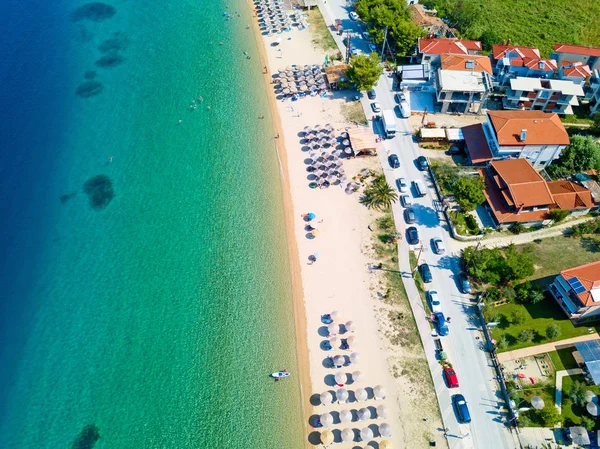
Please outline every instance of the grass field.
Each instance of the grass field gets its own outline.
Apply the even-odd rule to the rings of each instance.
[[[536,47],[540,49],[543,56],[549,56],[554,42],[568,43],[600,46],[600,21],[596,19],[600,16],[600,2],[592,0],[475,0],[446,0],[447,10],[452,11],[456,10],[456,5],[462,2],[469,11],[469,16],[473,18],[456,25],[467,38],[477,39],[481,37],[485,30],[496,34],[500,40],[511,39],[513,44],[517,44]]]
[[[337,45],[331,34],[319,9],[320,8],[313,8],[309,11],[307,11],[308,19],[310,25],[309,29],[311,34],[313,45],[318,48],[328,53],[338,51]]]
[[[556,371],[579,368],[573,356],[573,352],[577,349],[573,346],[565,348],[554,351],[548,353]]]
[[[583,375],[576,375],[574,376],[565,376],[563,379],[562,391],[563,389],[563,399],[562,410],[563,422],[566,426],[579,425],[582,417],[591,417],[590,415],[584,407],[580,407],[572,403],[568,398],[568,392],[575,381],[578,381],[586,385],[586,389],[594,392],[595,394],[600,395],[600,386],[592,385],[588,385]],[[600,429],[598,421],[596,422],[595,430]]]

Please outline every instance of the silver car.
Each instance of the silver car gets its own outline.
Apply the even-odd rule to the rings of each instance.
[[[433,249],[436,254],[444,254],[446,250],[445,246],[441,238],[437,237],[432,239],[432,245]]]
[[[430,309],[432,313],[441,312],[441,304],[438,293],[434,290],[427,291],[427,295]]]
[[[405,193],[408,192],[409,188],[406,179],[401,177],[396,180],[396,182],[398,189],[401,193]]]
[[[405,194],[400,196],[400,201],[403,207],[407,208],[408,207],[412,205],[411,199],[409,195],[407,194]]]

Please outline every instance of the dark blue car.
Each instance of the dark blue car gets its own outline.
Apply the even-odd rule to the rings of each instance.
[[[464,423],[470,423],[471,419],[467,404],[464,396],[460,394],[452,395],[452,402],[456,412],[459,422]]]
[[[440,336],[447,336],[449,332],[448,323],[443,313],[441,312],[437,312],[433,314],[434,325],[435,324],[437,331]]]
[[[400,167],[400,162],[398,156],[395,154],[391,154],[388,159],[389,161],[390,166],[395,169]]]

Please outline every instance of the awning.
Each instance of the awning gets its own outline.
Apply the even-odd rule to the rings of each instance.
[[[370,128],[366,127],[359,127],[355,128],[352,128],[347,131],[353,150],[357,153],[367,151],[376,151],[376,146],[377,146],[374,133]]]

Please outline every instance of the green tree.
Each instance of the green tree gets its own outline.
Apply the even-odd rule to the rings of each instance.
[[[533,260],[531,256],[531,248],[528,247],[520,251],[514,245],[510,244],[504,251],[504,255],[505,265],[503,275],[504,280],[509,281],[519,280],[532,275],[535,272]]]
[[[533,340],[534,336],[534,331],[530,329],[524,329],[519,332],[519,333],[517,337],[518,340],[525,343],[530,342]]]
[[[535,304],[536,304],[543,300],[545,297],[543,293],[539,288],[535,288],[530,291],[527,297],[530,303]]]
[[[347,70],[346,75],[350,80],[356,84],[357,89],[361,91],[366,90],[371,90],[377,83],[383,71],[383,67],[379,62],[379,56],[375,53],[368,55],[361,55],[353,56],[350,61],[351,67]]]
[[[581,420],[581,426],[585,428],[588,432],[593,430],[595,426],[595,424],[594,420],[586,416],[583,416]]]
[[[502,349],[506,349],[508,346],[508,341],[505,335],[503,334],[498,338],[497,343],[498,348]]]
[[[381,211],[390,207],[398,198],[398,194],[396,190],[389,186],[384,175],[379,175],[365,191],[360,200],[361,203],[372,209]]]
[[[551,210],[550,210],[548,214],[549,218],[555,222],[559,222],[562,221],[570,215],[570,212],[567,210],[556,208]]]
[[[467,273],[472,277],[484,283],[496,284],[500,282],[501,278],[499,269],[503,263],[502,255],[498,249],[483,248],[479,249],[475,247],[469,247],[463,250],[463,264]]]
[[[545,332],[546,336],[548,339],[553,340],[559,337],[560,335],[560,330],[559,326],[555,324],[552,324],[547,327]]]
[[[563,150],[559,159],[548,166],[547,169],[548,174],[554,178],[566,177],[578,172],[593,169],[600,169],[600,146],[595,139],[590,136],[575,135],[570,138],[570,144]]]
[[[410,53],[418,39],[418,38],[426,36],[424,30],[411,21],[405,20],[396,22],[389,32],[391,38],[395,42],[397,54],[403,56]]]
[[[485,196],[483,192],[484,186],[484,182],[482,178],[478,176],[464,176],[455,181],[452,185],[452,191],[457,202],[464,211],[471,211],[481,204],[485,201]]]
[[[558,412],[557,408],[553,404],[549,404],[541,410],[537,411],[536,413],[538,417],[542,424],[546,427],[553,427],[561,421],[561,416]]]
[[[511,315],[511,320],[513,324],[518,325],[523,324],[521,323],[525,322],[526,318],[525,314],[520,310],[514,310]]]
[[[499,43],[501,41],[501,37],[494,28],[484,30],[479,39],[481,41],[483,50],[488,51],[492,51],[492,45]]]
[[[586,403],[586,388],[584,384],[576,380],[571,387],[568,394],[569,399],[576,405],[583,407]]]

